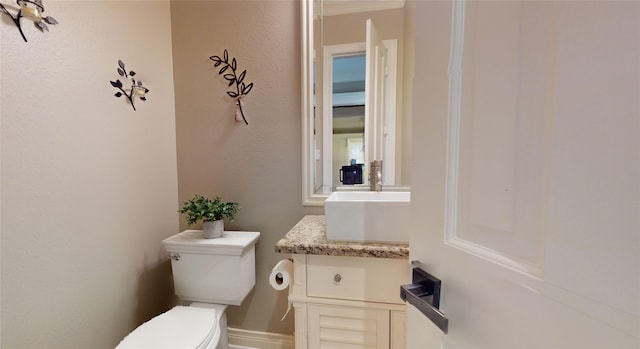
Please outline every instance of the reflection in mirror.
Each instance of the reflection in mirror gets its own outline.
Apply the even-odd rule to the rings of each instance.
[[[302,12],[303,60],[303,204],[308,205],[321,205],[332,190],[368,189],[369,162],[384,159],[383,182],[385,188],[410,185],[410,104],[413,64],[412,28],[405,28],[405,17],[410,16],[413,6],[403,0],[303,0]]]
[[[323,97],[323,101],[325,113],[323,117],[325,129],[332,131],[324,133],[330,137],[325,138],[323,154],[332,154],[324,157],[323,169],[325,169],[324,184],[329,186],[327,190],[342,185],[366,184],[367,169],[364,165],[368,158],[365,154],[365,73],[366,67],[364,45],[356,45],[340,45],[328,46],[324,48],[324,63],[325,69],[323,79],[325,86]]]

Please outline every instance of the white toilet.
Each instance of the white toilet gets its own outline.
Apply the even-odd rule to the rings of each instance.
[[[175,348],[224,349],[228,348],[226,315],[225,311],[228,305],[239,305],[255,285],[255,246],[260,232],[225,232],[222,238],[204,240],[202,231],[188,230],[163,240],[163,244],[171,256],[175,293],[186,306],[177,306],[141,325],[123,339],[116,349],[147,348]]]

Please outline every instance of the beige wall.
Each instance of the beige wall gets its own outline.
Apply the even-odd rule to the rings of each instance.
[[[23,21],[28,43],[23,42],[16,27],[4,15],[0,26],[1,36],[1,214],[2,348],[113,348],[123,336],[138,324],[170,306],[173,301],[170,267],[159,242],[178,231],[174,96],[172,71],[170,7],[167,1],[138,2],[102,1],[45,1],[47,12],[61,23],[45,34],[39,33],[29,21]],[[116,99],[109,81],[116,78],[117,59],[121,59],[150,87],[147,103],[139,103],[136,113],[123,99]]]
[[[229,307],[229,325],[250,330],[293,333],[292,315],[279,322],[286,305],[286,293],[273,291],[266,282],[269,271],[283,255],[275,254],[273,245],[306,213],[322,213],[322,208],[301,207],[300,60],[299,5],[297,1],[174,2],[47,1],[47,12],[61,22],[45,35],[24,24],[29,43],[22,42],[16,28],[3,20],[1,63],[2,190],[1,194],[2,222],[2,343],[2,348],[109,348],[138,324],[169,308],[174,302],[170,265],[159,241],[187,227],[183,221],[178,225],[177,205],[194,194],[219,195],[241,203],[243,210],[231,229],[261,231],[257,252],[257,286],[241,307]],[[207,57],[222,53],[226,47],[256,85],[245,101],[249,127],[233,121],[234,104],[226,94],[226,85]],[[109,81],[118,77],[114,71],[120,58],[151,88],[147,103],[138,103],[136,113],[121,99],[116,99]]]
[[[289,315],[284,322],[279,321],[286,308],[286,292],[277,292],[268,286],[268,274],[279,259],[287,257],[274,252],[274,245],[306,212],[322,213],[322,208],[306,209],[301,206],[301,105],[300,6],[299,1],[280,1],[178,1],[171,4],[176,103],[179,197],[182,202],[197,193],[211,196],[220,195],[226,200],[240,202],[242,209],[235,223],[226,225],[229,229],[259,231],[261,235],[257,248],[256,287],[240,307],[231,306],[228,311],[229,326],[243,329],[281,333],[293,333],[293,315]],[[246,80],[254,83],[254,88],[244,100],[248,126],[234,121],[235,102],[226,95],[227,83],[218,73],[209,57],[222,54],[225,48],[237,60],[239,68],[247,70]],[[188,228],[182,217],[181,229]]]
[[[364,42],[366,37],[366,20],[371,18],[382,39],[398,39],[398,44],[399,58],[401,57],[403,48],[404,29],[403,25],[404,9],[393,9],[380,11],[355,13],[350,14],[327,16],[323,17],[323,41],[324,45],[332,45],[359,42]]]

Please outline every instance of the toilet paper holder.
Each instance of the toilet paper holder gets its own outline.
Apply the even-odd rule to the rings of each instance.
[[[417,261],[412,261],[412,284],[404,285],[400,286],[400,296],[402,300],[411,304],[426,316],[446,334],[448,331],[448,320],[443,313],[439,310],[441,291],[441,280],[430,274],[421,268],[422,264]]]

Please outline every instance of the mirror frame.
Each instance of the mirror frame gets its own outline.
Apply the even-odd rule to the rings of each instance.
[[[302,202],[303,206],[323,206],[329,194],[315,194],[313,178],[314,168],[315,150],[313,146],[314,129],[313,126],[313,116],[314,110],[312,93],[314,88],[313,83],[314,72],[313,21],[313,0],[301,0],[301,10],[302,70],[302,145]]]

